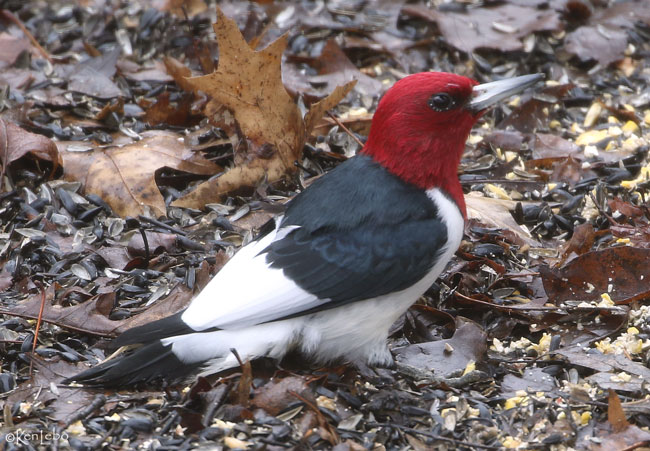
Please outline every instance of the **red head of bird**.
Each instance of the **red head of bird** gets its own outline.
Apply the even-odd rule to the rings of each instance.
[[[534,84],[543,77],[539,74],[522,76],[479,85],[476,81],[466,77],[448,73],[434,72],[425,72],[408,76],[398,81],[382,98],[375,113],[367,142],[362,152],[372,157],[391,172],[404,180],[425,190],[436,187],[443,189],[453,197],[465,216],[465,205],[462,191],[457,175],[457,169],[471,128],[486,109],[493,104]]]

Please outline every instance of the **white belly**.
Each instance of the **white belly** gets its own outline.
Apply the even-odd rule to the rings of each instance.
[[[462,239],[464,227],[464,220],[457,205],[436,188],[426,192],[436,205],[448,230],[448,240],[441,252],[438,261],[424,278],[412,286],[401,291],[314,314],[306,321],[300,338],[302,351],[320,361],[327,361],[341,356],[350,361],[362,360],[372,364],[388,364],[393,360],[385,345],[390,327],[435,281],[457,249]]]

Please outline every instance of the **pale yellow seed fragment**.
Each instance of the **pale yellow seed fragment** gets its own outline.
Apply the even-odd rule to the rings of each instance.
[[[81,421],[80,420],[73,423],[65,429],[66,432],[72,435],[78,436],[86,434],[86,430]]]
[[[611,307],[615,305],[615,304],[608,293],[603,293],[599,296],[601,297],[601,301],[598,303],[598,307]]]
[[[476,365],[475,361],[471,360],[467,363],[467,364],[462,375],[464,375],[463,376],[476,370]]]
[[[485,184],[484,186],[487,192],[497,198],[505,200],[512,200],[505,190],[502,188],[496,185],[492,184]]]
[[[603,140],[608,137],[608,130],[591,130],[581,134],[576,140],[575,143],[580,146],[595,144]]]
[[[628,136],[634,133],[635,134],[639,134],[640,130],[637,124],[633,121],[628,121],[623,125],[622,129],[623,133],[627,136]]]
[[[505,448],[510,449],[515,449],[520,447],[523,443],[522,441],[511,436],[507,436],[502,442],[502,446]]]
[[[644,144],[644,141],[640,138],[634,135],[632,135],[622,143],[622,149],[630,152],[634,151],[638,148]]]
[[[228,436],[224,438],[224,445],[229,448],[232,449],[246,449],[250,444],[234,437],[232,437]]]
[[[589,128],[593,126],[597,121],[602,111],[602,107],[600,102],[594,102],[590,107],[587,112],[584,119],[583,126]]]

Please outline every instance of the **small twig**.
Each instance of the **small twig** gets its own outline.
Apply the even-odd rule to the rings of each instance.
[[[330,112],[328,111],[327,113],[332,120],[340,127],[350,136],[363,148],[364,146],[363,142],[360,141],[357,136],[352,133],[337,117]]]
[[[145,231],[143,227],[139,226],[139,230],[142,237],[145,250],[145,259],[147,266],[148,267],[149,267],[150,259],[150,250],[147,236]]]
[[[187,233],[179,229],[164,223],[158,220],[141,215],[139,215],[138,218],[141,221],[147,222],[151,224],[159,227],[173,232],[183,236],[187,236]]]
[[[26,36],[30,41],[32,45],[36,48],[43,57],[53,64],[54,62],[53,60],[47,52],[39,43],[31,33],[25,26],[20,19],[8,10],[3,8],[2,14],[9,20],[19,27]]]
[[[2,161],[2,167],[0,173],[0,192],[2,192],[4,181],[5,172],[6,168],[9,163],[8,158],[9,151],[8,146],[8,135],[7,131],[6,124],[3,120],[0,120],[0,138],[1,136],[3,141],[0,145],[3,149],[4,157]]]
[[[29,376],[32,377],[33,373],[33,366],[34,356],[37,345],[38,336],[42,321],[46,297],[46,293],[45,289],[42,284],[38,280],[34,280],[34,284],[40,289],[41,293],[41,303],[34,334],[34,338],[30,358]]]

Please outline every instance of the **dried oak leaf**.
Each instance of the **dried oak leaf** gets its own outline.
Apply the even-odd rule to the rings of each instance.
[[[244,39],[235,22],[218,10],[218,20],[214,27],[219,46],[219,61],[217,70],[210,74],[187,79],[195,91],[202,91],[231,110],[243,134],[253,149],[264,150],[265,158],[257,158],[252,153],[242,164],[230,169],[218,178],[201,184],[193,191],[174,202],[174,206],[201,208],[207,203],[216,201],[223,195],[245,187],[255,186],[265,176],[271,183],[296,170],[293,164],[300,156],[306,139],[318,119],[329,109],[336,105],[354,87],[354,81],[338,87],[327,97],[312,106],[303,120],[300,110],[286,90],[282,82],[281,69],[282,54],[287,44],[287,34],[281,37],[262,50],[254,51]]]
[[[380,81],[362,73],[343,51],[333,38],[327,41],[319,57],[312,64],[318,71],[318,75],[306,78],[300,71],[298,67],[286,63],[283,69],[284,84],[291,92],[303,94],[306,98],[321,98],[334,89],[337,85],[341,85],[353,79],[357,80],[356,91],[367,96],[374,96],[382,92],[383,87]]]
[[[26,131],[14,123],[0,119],[0,162],[3,168],[15,161],[29,154],[41,159],[53,162],[52,174],[59,165],[59,154],[56,146],[53,141],[44,136]]]
[[[97,148],[87,152],[72,151],[72,146],[65,143],[58,143],[63,161],[65,179],[83,182],[85,193],[94,193],[108,203],[115,212],[121,216],[153,215],[158,216],[165,215],[166,209],[164,201],[155,180],[155,172],[164,167],[196,174],[207,175],[215,174],[221,170],[219,166],[205,159],[190,149],[179,135],[167,132],[152,131],[141,134],[145,139],[120,147]]]

